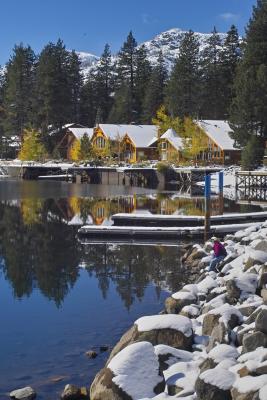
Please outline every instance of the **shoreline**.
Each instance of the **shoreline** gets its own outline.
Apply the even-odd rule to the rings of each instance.
[[[164,400],[176,398],[187,400],[218,400],[222,399],[237,400],[267,400],[267,222],[255,224],[255,225],[231,235],[226,235],[224,239],[228,255],[224,260],[222,270],[218,273],[204,271],[210,260],[211,243],[207,241],[204,246],[192,245],[183,258],[184,266],[196,274],[199,270],[200,274],[195,283],[187,284],[183,288],[166,299],[164,312],[157,315],[139,318],[114,347],[105,366],[96,376],[91,386],[90,393],[91,400],[152,400]]]

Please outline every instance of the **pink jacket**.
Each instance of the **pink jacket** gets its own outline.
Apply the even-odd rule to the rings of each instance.
[[[224,256],[226,255],[226,251],[223,245],[219,242],[215,242],[213,248],[215,257]]]

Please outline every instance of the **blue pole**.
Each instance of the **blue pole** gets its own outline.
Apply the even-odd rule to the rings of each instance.
[[[219,174],[219,181],[218,179],[219,183],[219,192],[222,193],[223,191],[224,180],[224,176],[223,171],[220,171]]]
[[[205,188],[204,192],[205,198],[210,198],[211,190],[211,177],[210,175],[206,175],[205,178]]]

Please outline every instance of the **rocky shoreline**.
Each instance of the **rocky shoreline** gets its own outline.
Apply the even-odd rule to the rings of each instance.
[[[177,398],[187,400],[267,400],[267,221],[223,238],[228,253],[218,273],[205,271],[211,257],[210,253],[212,246],[210,242],[200,245],[191,246],[183,258],[184,266],[198,272],[198,278],[195,283],[185,285],[183,289],[166,299],[164,311],[159,315],[148,316],[138,319],[134,324],[122,337],[112,351],[106,365],[96,376],[91,386],[90,393],[90,400],[164,400]]]

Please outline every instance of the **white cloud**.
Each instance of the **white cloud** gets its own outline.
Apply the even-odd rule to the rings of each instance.
[[[149,15],[149,14],[144,13],[141,15],[142,21],[145,24],[152,24],[157,22],[159,21],[155,18]]]
[[[227,12],[220,14],[219,17],[224,20],[227,21],[235,21],[239,19],[240,17],[240,15],[239,14],[235,14],[230,12]]]

